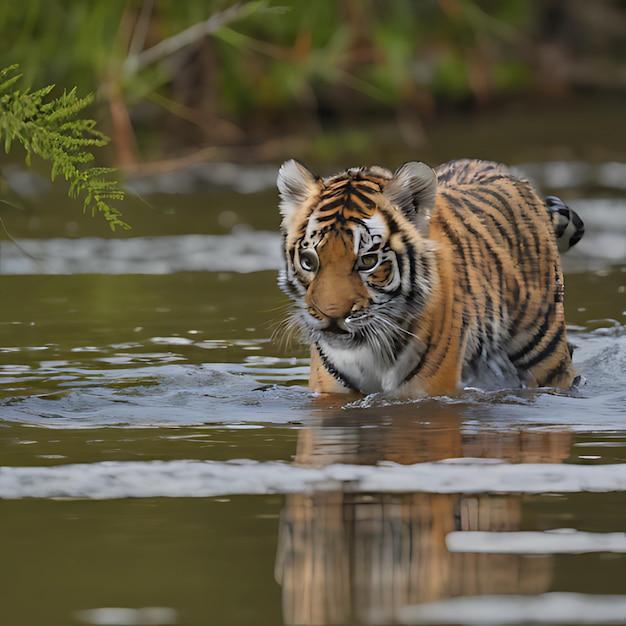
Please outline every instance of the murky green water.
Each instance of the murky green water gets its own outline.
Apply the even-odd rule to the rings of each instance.
[[[472,390],[457,397],[394,404],[375,397],[344,404],[311,398],[306,390],[307,350],[298,346],[281,346],[270,339],[286,301],[275,285],[279,257],[275,195],[259,173],[259,190],[247,195],[231,191],[146,196],[157,216],[138,221],[131,237],[110,245],[90,222],[96,239],[57,239],[78,228],[66,208],[48,218],[47,196],[33,198],[32,214],[4,214],[4,221],[35,261],[3,241],[0,247],[0,551],[0,623],[15,626],[90,624],[190,624],[507,623],[618,623],[626,614],[626,350],[626,200],[609,162],[583,166],[605,182],[594,187],[581,179],[580,164],[554,162],[534,169],[551,191],[565,195],[588,222],[588,237],[567,262],[566,309],[577,365],[588,381],[578,396],[523,392],[487,394]]]

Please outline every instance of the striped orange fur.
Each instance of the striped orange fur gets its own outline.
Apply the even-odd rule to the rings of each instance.
[[[393,173],[381,167],[355,168],[323,179],[295,161],[284,163],[279,174],[285,264],[278,282],[295,303],[293,319],[311,345],[310,389],[316,392],[382,392],[411,397],[452,393],[468,385],[485,388],[540,387],[571,387],[577,376],[568,350],[563,309],[563,281],[557,245],[558,229],[574,242],[582,235],[582,221],[563,204],[547,206],[528,182],[512,175],[504,165],[487,161],[465,160],[449,162],[434,170],[423,163],[409,162]],[[575,236],[563,226],[564,206],[581,224]]]

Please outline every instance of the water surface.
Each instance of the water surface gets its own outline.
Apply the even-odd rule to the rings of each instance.
[[[23,626],[82,624],[259,624],[614,623],[626,616],[626,386],[626,204],[612,165],[583,170],[604,176],[593,194],[578,164],[525,165],[552,192],[567,193],[588,224],[587,237],[566,261],[566,312],[576,365],[587,382],[577,393],[469,390],[454,397],[394,403],[380,396],[324,400],[307,393],[307,348],[271,340],[287,301],[275,285],[280,256],[274,193],[269,191],[265,169],[252,189],[205,192],[204,204],[215,209],[204,231],[138,232],[124,238],[40,236],[37,225],[18,232],[21,249],[4,240],[0,247],[0,284],[4,295],[0,315],[0,529],[2,623]],[[200,202],[198,192],[167,197],[173,205]]]

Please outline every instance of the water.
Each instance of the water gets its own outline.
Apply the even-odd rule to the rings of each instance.
[[[522,391],[487,393],[471,389],[456,397],[393,403],[380,396],[331,400],[311,397],[306,390],[308,351],[300,346],[282,346],[270,339],[287,301],[274,284],[280,258],[274,192],[267,188],[268,168],[250,169],[254,179],[245,189],[212,191],[210,196],[194,191],[199,170],[183,177],[185,195],[169,195],[177,179],[164,179],[150,202],[154,207],[184,206],[194,220],[169,222],[165,208],[136,231],[116,239],[95,232],[82,239],[65,238],[77,227],[73,219],[35,212],[29,217],[8,215],[4,221],[23,249],[3,240],[0,247],[0,285],[4,296],[0,313],[0,614],[2,623],[20,626],[83,624],[419,624],[618,623],[626,614],[626,386],[626,207],[617,163],[594,166],[554,162],[524,166],[552,192],[568,193],[588,224],[588,235],[566,261],[566,313],[577,366],[588,381],[577,394]],[[54,220],[53,236],[41,236],[44,220]],[[200,230],[201,210],[210,224]]]

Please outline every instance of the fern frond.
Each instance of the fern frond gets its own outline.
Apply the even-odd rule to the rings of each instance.
[[[16,74],[0,84],[0,92],[5,91],[22,77],[22,74]],[[16,72],[19,66],[17,64],[4,68],[0,69],[0,81],[4,79],[4,77],[13,72]]]
[[[16,73],[18,66],[14,65],[0,70],[0,140],[4,140],[5,152],[9,152],[14,142],[19,142],[26,151],[28,164],[32,153],[51,163],[51,176],[53,180],[61,175],[69,184],[68,195],[74,199],[84,194],[83,211],[93,214],[100,212],[112,228],[130,228],[121,218],[121,212],[109,203],[123,201],[124,191],[117,182],[106,178],[116,173],[115,168],[85,167],[95,159],[90,149],[105,146],[110,139],[97,129],[95,120],[81,118],[80,113],[93,102],[93,96],[78,97],[74,88],[55,99],[46,100],[55,85],[50,85],[35,91],[8,91],[22,76]]]

